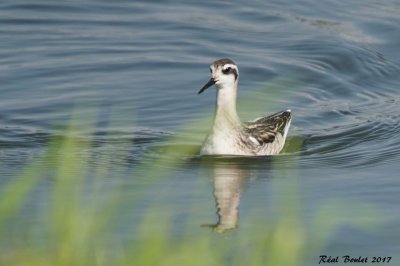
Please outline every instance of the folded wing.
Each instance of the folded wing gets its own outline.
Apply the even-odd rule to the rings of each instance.
[[[258,118],[254,120],[243,124],[243,130],[245,134],[242,135],[248,139],[242,139],[242,141],[250,142],[255,146],[263,146],[267,144],[272,143],[278,138],[285,138],[291,118],[291,114],[290,110],[287,110],[270,115],[270,116]]]

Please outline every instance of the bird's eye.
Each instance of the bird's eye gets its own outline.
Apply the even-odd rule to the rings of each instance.
[[[228,67],[224,69],[221,71],[225,74],[229,74],[231,72],[232,68],[230,67]]]
[[[212,69],[210,67],[210,73],[212,73]]]

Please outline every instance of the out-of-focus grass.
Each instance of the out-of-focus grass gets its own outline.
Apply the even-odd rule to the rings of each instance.
[[[96,199],[96,182],[90,184],[94,198],[85,195],[88,183],[84,181],[88,171],[87,158],[74,156],[80,149],[90,149],[90,143],[82,143],[72,133],[52,143],[47,154],[39,160],[41,162],[48,160],[47,167],[52,167],[54,185],[51,194],[48,215],[40,226],[41,236],[30,236],[37,228],[37,223],[30,227],[20,228],[15,238],[3,230],[0,231],[0,265],[86,265],[254,265],[303,265],[307,246],[312,246],[302,224],[297,201],[295,184],[292,193],[292,197],[281,203],[282,214],[275,223],[255,226],[254,228],[240,228],[242,237],[226,234],[226,236],[213,233],[204,229],[204,234],[194,236],[187,232],[178,240],[171,236],[171,218],[166,218],[160,221],[155,215],[156,211],[148,213],[146,218],[141,222],[134,240],[128,243],[120,241],[117,236],[103,235],[102,230],[106,228],[118,212],[118,191],[109,194],[100,200]],[[15,216],[28,198],[29,191],[33,190],[49,168],[44,169],[39,162],[32,162],[14,181],[10,182],[1,197],[0,214],[1,229],[7,228],[15,220]],[[325,234],[332,232],[332,221],[322,215],[315,220],[315,226]],[[104,161],[94,175],[109,174],[103,169],[107,163],[105,157]],[[154,170],[153,174],[163,174]]]
[[[321,238],[314,237],[302,223],[298,198],[297,177],[293,176],[293,186],[290,192],[291,196],[281,201],[279,208],[281,212],[275,222],[261,225],[254,215],[254,226],[248,228],[244,227],[230,233],[220,234],[201,227],[202,233],[193,234],[190,229],[183,228],[180,237],[174,237],[171,232],[173,212],[167,217],[160,218],[156,210],[167,206],[154,206],[135,231],[135,237],[123,239],[119,233],[111,234],[109,228],[113,227],[118,215],[122,212],[118,189],[108,188],[106,192],[102,186],[102,178],[111,175],[108,169],[113,154],[104,154],[95,165],[89,165],[92,143],[79,138],[72,121],[71,127],[67,129],[62,137],[55,138],[49,143],[47,153],[33,161],[3,188],[0,197],[0,265],[62,266],[67,265],[81,266],[100,265],[262,265],[305,265],[305,257],[310,255],[310,248],[315,251],[325,243],[337,224],[334,219],[327,219],[322,211],[315,216],[313,227],[325,235]],[[19,212],[30,199],[30,192],[37,188],[39,183],[45,181],[52,182],[46,211],[38,217],[39,221],[19,223]],[[166,175],[165,169],[175,167],[183,160],[176,151],[176,146],[172,145],[163,152],[172,156],[163,156],[152,162],[152,167],[137,165],[146,169],[146,177],[151,181]],[[145,192],[141,191],[132,201],[131,205],[135,206]],[[171,139],[168,143],[173,143],[177,140]],[[188,128],[196,127],[191,124]],[[296,141],[297,146],[302,144]],[[25,225],[19,228],[18,224]]]

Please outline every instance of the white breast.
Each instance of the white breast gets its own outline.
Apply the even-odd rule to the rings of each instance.
[[[238,138],[238,132],[216,132],[208,136],[202,147],[200,154],[203,155],[251,155],[253,154],[243,149],[240,145]]]

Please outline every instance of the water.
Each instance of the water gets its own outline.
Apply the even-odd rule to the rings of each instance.
[[[186,226],[199,233],[208,230],[198,226],[217,222],[216,205],[220,208],[220,226],[231,227],[239,221],[238,234],[242,228],[271,222],[280,210],[276,204],[282,196],[290,195],[293,183],[298,183],[299,202],[305,226],[311,228],[314,215],[321,208],[330,209],[323,203],[340,199],[343,213],[364,220],[379,218],[379,225],[371,232],[344,225],[335,230],[321,251],[329,255],[343,255],[394,256],[399,253],[399,192],[400,126],[400,69],[399,40],[400,6],[398,1],[294,1],[205,1],[189,4],[178,1],[87,1],[5,1],[0,4],[0,146],[1,185],[10,181],[21,168],[43,153],[52,137],[61,135],[76,111],[79,117],[95,117],[94,127],[89,126],[81,119],[77,121],[80,138],[93,141],[92,165],[101,164],[102,155],[112,153],[111,162],[114,173],[104,184],[124,187],[122,196],[127,202],[146,183],[141,213],[127,215],[123,220],[134,220],[162,202],[176,223],[175,234],[179,235],[179,226],[187,222],[189,213],[195,218]],[[198,149],[211,121],[215,94],[211,90],[197,97],[196,92],[209,78],[208,66],[215,60],[222,57],[232,58],[240,68],[239,113],[244,120],[253,118],[263,113],[289,108],[294,112],[286,153],[273,161],[269,158],[198,158],[190,151]],[[172,147],[179,159],[180,165],[171,164],[165,170],[168,174],[161,179],[147,181],[149,167],[137,166],[172,156],[164,151]],[[378,215],[358,211],[359,203],[379,211]],[[174,143],[165,143],[168,137],[174,137]],[[33,215],[30,210],[25,212],[26,217]],[[247,219],[251,213],[258,219]],[[42,204],[38,195],[36,205]]]

